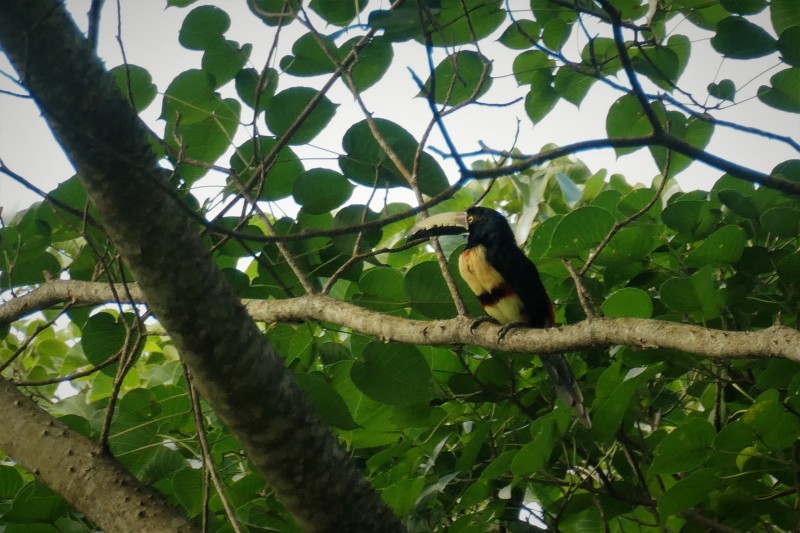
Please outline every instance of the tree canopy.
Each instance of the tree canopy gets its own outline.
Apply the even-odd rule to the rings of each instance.
[[[529,531],[795,531],[800,523],[800,332],[800,143],[779,129],[727,120],[726,111],[744,103],[796,122],[800,107],[800,5],[794,0],[547,0],[247,1],[247,9],[270,37],[264,51],[231,30],[230,4],[196,5],[194,0],[166,0],[184,19],[174,38],[197,57],[164,86],[156,86],[146,64],[105,65],[97,54],[98,34],[115,29],[113,6],[93,0],[85,33],[77,29],[66,6],[55,0],[10,0],[0,3],[0,46],[15,71],[3,73],[17,85],[0,99],[32,98],[78,172],[0,228],[0,397],[4,409],[0,443],[0,517],[5,533],[109,531]],[[498,325],[473,321],[484,313],[455,266],[465,241],[457,235],[407,243],[408,231],[417,218],[480,204],[503,212],[556,304],[556,329],[513,329],[500,338]],[[553,144],[541,125],[567,104],[581,109],[602,89],[616,95],[602,115],[604,136],[591,137],[576,123],[569,143]],[[553,391],[537,355],[565,353],[583,393],[593,425],[584,429]],[[711,149],[712,139],[726,131],[771,143],[794,155],[767,168],[743,164],[735,148]],[[475,116],[519,116],[517,142],[495,146],[492,131],[478,131],[479,146],[459,146],[456,131]],[[627,176],[588,166],[580,156],[598,150],[651,157],[657,176]],[[707,40],[713,57],[703,91],[682,76]],[[675,180],[695,161],[703,162],[712,187],[682,190]],[[421,101],[426,114],[414,130],[380,114],[418,112]],[[5,165],[0,145],[2,177],[37,189],[23,170]],[[711,75],[726,61],[741,65],[741,80]],[[415,82],[406,94],[393,85],[399,74]],[[160,108],[158,122],[141,119]]]

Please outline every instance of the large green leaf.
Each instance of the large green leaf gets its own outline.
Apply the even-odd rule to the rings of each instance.
[[[758,90],[758,96],[759,100],[772,107],[780,110],[795,113],[800,113],[800,68],[794,67],[777,73],[770,78],[770,86],[760,86]]]
[[[280,68],[291,75],[304,77],[332,73],[336,68],[331,58],[338,58],[339,52],[337,47],[333,40],[325,36],[308,33],[295,41],[292,47],[292,55],[284,56],[280,62]]]
[[[354,124],[345,134],[342,142],[345,155],[339,157],[339,165],[344,175],[357,183],[371,187],[410,187],[382,145],[383,143],[394,152],[407,171],[414,169],[414,159],[419,148],[417,140],[407,131],[395,123],[384,119],[374,119],[374,124],[382,142],[377,141],[366,120]],[[447,186],[447,180],[439,164],[427,153],[423,152],[420,161],[417,182],[420,189],[424,194],[433,195],[439,192]]]
[[[430,318],[449,318],[455,315],[455,308],[438,264],[432,261],[425,261],[411,268],[405,276],[404,285],[412,309]]]
[[[137,111],[141,111],[147,108],[153,101],[157,93],[157,88],[153,82],[150,73],[142,67],[131,64],[117,66],[111,69],[110,72],[114,78],[121,92]]]
[[[620,317],[651,318],[653,310],[653,305],[648,294],[639,288],[627,287],[615,292],[611,295],[602,303],[601,307],[604,314],[609,317]]]
[[[246,63],[252,50],[252,45],[248,44],[240,46],[237,42],[223,39],[207,47],[203,55],[202,62],[202,66],[203,70],[209,72],[214,78],[216,87],[219,87],[232,80]]]
[[[741,256],[747,239],[745,232],[741,227],[734,225],[727,225],[716,231],[698,245],[686,258],[686,265],[699,268],[705,265],[723,266],[737,262]]]
[[[331,212],[346,202],[354,188],[347,179],[341,174],[332,170],[321,168],[316,168],[304,172],[297,176],[292,186],[292,194],[296,202],[302,206],[305,211],[312,214],[322,214]]]
[[[211,74],[203,70],[187,70],[178,75],[170,84],[165,91],[161,118],[172,124],[179,120],[182,125],[186,125],[202,121],[210,117],[220,104],[222,99],[214,92],[215,82]]]
[[[592,206],[585,206],[577,209],[569,213],[559,221],[553,233],[550,244],[549,254],[561,257],[575,256],[587,253],[605,237],[613,226],[615,222],[614,216],[603,208]]]
[[[288,147],[283,147],[278,152],[271,165],[265,170],[263,190],[260,197],[264,200],[276,200],[290,195],[296,178],[304,171],[303,166],[296,154]],[[244,184],[248,183],[253,177],[253,172],[261,167],[262,162],[277,144],[276,139],[268,137],[259,137],[257,146],[250,139],[238,147],[235,153],[231,158],[231,166],[237,173],[239,180]],[[232,190],[238,192],[240,188],[235,184],[231,184]]]
[[[770,0],[770,13],[772,24],[777,34],[782,34],[786,29],[791,27],[800,26],[800,5],[793,0]]]
[[[223,40],[223,35],[230,27],[230,18],[226,12],[216,6],[200,6],[188,13],[179,32],[179,42],[186,48],[194,50],[206,50]]]
[[[718,23],[715,36],[711,39],[711,43],[716,51],[728,57],[736,59],[750,59],[764,56],[776,51],[776,41],[761,27],[741,17],[731,15]]]
[[[181,122],[177,125],[169,123],[166,126],[165,137],[167,144],[171,146],[185,158],[193,160],[191,164],[181,163],[177,168],[178,176],[189,185],[208,172],[208,168],[193,162],[198,161],[208,163],[209,166],[216,162],[230,147],[235,134],[238,128],[241,109],[239,101],[234,99],[225,99],[214,111],[211,115],[200,121],[187,124]]]
[[[693,418],[673,430],[656,446],[650,472],[654,473],[671,474],[687,471],[702,464],[710,455],[712,451],[712,443],[716,434],[713,426],[708,422],[699,418]]]
[[[325,424],[340,429],[349,430],[359,427],[352,417],[344,401],[340,395],[321,373],[316,372],[312,373],[296,373],[294,377],[300,386],[310,399],[320,417]]]
[[[339,26],[346,26],[362,13],[367,4],[367,0],[358,0],[335,2],[327,0],[312,0],[308,6],[324,19],[328,23]]]
[[[318,91],[309,87],[292,87],[274,95],[267,105],[265,114],[267,125],[277,136],[281,136],[291,129],[295,128],[289,140],[289,144],[307,144],[323,130],[334,115],[337,106]],[[311,112],[299,123],[298,118],[312,101],[317,101]]]
[[[661,285],[659,290],[661,301],[669,308],[680,313],[695,313],[703,319],[712,319],[718,317],[724,303],[723,295],[720,293],[718,285],[713,276],[712,266],[705,266],[687,278],[683,277],[670,278]]]
[[[124,344],[126,336],[126,326],[114,316],[106,312],[101,312],[90,317],[83,329],[81,344],[83,351],[87,358],[92,364],[96,365],[101,363],[121,350]]]
[[[677,514],[690,508],[706,499],[713,490],[720,486],[722,482],[712,469],[701,469],[682,479],[673,485],[658,499],[657,508],[660,516],[665,517]]]
[[[438,103],[453,106],[463,103],[471,99],[476,99],[487,92],[491,85],[491,77],[492,65],[480,54],[473,51],[461,51],[453,54],[444,59],[436,68],[424,85],[427,93],[434,89],[433,99]]]
[[[506,18],[506,14],[502,0],[441,0],[439,9],[434,12],[433,25],[436,29],[430,36],[434,46],[451,47],[471,43],[476,39],[483,39],[499,28]]]
[[[356,386],[365,394],[378,402],[394,405],[409,405],[428,402],[433,397],[432,378],[430,368],[421,353],[414,346],[403,344],[385,344],[372,342],[365,348],[362,355],[364,361],[356,361],[351,368],[351,377]]]

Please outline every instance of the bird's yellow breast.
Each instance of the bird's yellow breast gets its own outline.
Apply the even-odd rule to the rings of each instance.
[[[485,246],[479,245],[464,251],[459,257],[459,271],[461,276],[477,297],[487,314],[502,324],[507,324],[526,321],[522,302],[511,287],[502,276],[487,260]]]

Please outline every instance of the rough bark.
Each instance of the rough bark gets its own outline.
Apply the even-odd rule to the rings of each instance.
[[[558,353],[615,345],[626,345],[641,349],[675,349],[709,358],[779,357],[800,362],[800,331],[784,326],[773,326],[762,330],[745,332],[716,330],[693,325],[650,319],[620,318],[601,318],[550,329],[521,329],[509,331],[502,341],[498,340],[499,326],[487,324],[471,331],[472,321],[465,318],[431,321],[412,320],[383,314],[320,295],[307,295],[287,300],[243,300],[247,310],[255,320],[269,322],[323,321],[350,328],[366,335],[390,342],[431,345],[470,344],[513,352],[530,353]],[[69,300],[86,304],[100,304],[112,302],[115,295],[106,283],[58,280],[49,282],[0,306],[0,323],[11,322],[35,311],[45,309]],[[129,288],[134,299],[140,302],[141,294],[136,284],[130,284]],[[121,295],[124,289],[120,286],[116,292]]]
[[[0,2],[0,44],[39,106],[56,137],[75,166],[105,228],[137,280],[147,302],[174,341],[194,377],[198,389],[241,443],[247,454],[298,521],[309,531],[392,531],[404,529],[346,455],[336,439],[320,421],[303,394],[213,262],[195,227],[171,194],[146,139],[146,131],[58,0],[5,0]]]
[[[103,454],[96,443],[75,432],[51,416],[0,376],[0,403],[3,407],[3,427],[0,433],[0,447],[22,466],[36,475],[51,488],[62,495],[72,506],[85,512],[86,516],[105,531],[161,531],[188,532],[194,530],[184,517],[165,503],[160,494],[146,486],[126,470],[113,458]]]

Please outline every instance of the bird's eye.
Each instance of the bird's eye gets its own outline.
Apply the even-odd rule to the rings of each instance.
[[[470,215],[467,217],[467,221],[470,225],[471,224],[474,222],[474,216]]]

